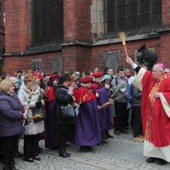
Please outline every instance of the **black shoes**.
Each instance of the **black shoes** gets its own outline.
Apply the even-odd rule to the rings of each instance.
[[[108,138],[115,138],[108,132],[106,132],[105,136]]]
[[[34,159],[32,158],[28,158],[24,157],[23,160],[28,162],[33,163],[34,161]]]
[[[157,159],[158,158],[151,157],[145,160],[147,161],[145,162],[150,163],[154,163]]]
[[[70,157],[70,153],[67,153],[64,149],[60,149],[59,152],[59,156],[65,158],[66,157]]]
[[[158,158],[157,160],[157,164],[160,165],[164,165],[168,163],[168,162],[162,159]]]
[[[151,157],[147,159],[146,162],[148,163],[152,163],[157,162],[158,165],[164,165],[168,163],[168,162],[162,159],[158,158]]]
[[[103,139],[114,138],[109,132],[108,130],[104,130],[106,131],[102,132],[102,134],[101,134]]]

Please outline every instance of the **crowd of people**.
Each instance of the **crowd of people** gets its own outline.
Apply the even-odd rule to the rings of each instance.
[[[156,64],[153,68],[153,72],[147,70],[147,68],[137,66],[128,56],[125,60],[131,64],[135,71],[132,75],[130,70],[120,65],[116,73],[113,68],[108,68],[103,72],[96,68],[92,71],[81,73],[77,71],[73,73],[66,73],[60,74],[56,72],[49,75],[41,74],[38,68],[24,72],[20,70],[16,72],[16,76],[12,77],[8,75],[1,76],[0,89],[0,153],[4,170],[16,170],[14,157],[23,157],[23,160],[28,162],[41,161],[40,154],[42,148],[39,147],[39,140],[44,139],[46,148],[59,150],[59,156],[64,158],[70,156],[65,147],[68,142],[79,145],[81,152],[91,152],[94,146],[99,144],[106,143],[108,138],[113,138],[113,134],[109,131],[114,128],[114,135],[121,135],[128,132],[131,127],[133,131],[133,138],[134,142],[144,142],[144,154],[151,157],[146,161],[149,163],[156,162],[160,165],[170,162],[170,150],[169,152],[170,133],[169,129],[170,123],[169,117],[167,116],[169,107],[164,108],[163,103],[167,104],[169,99],[168,95],[170,89],[168,84],[169,80],[169,75],[165,74],[165,67],[161,64]],[[24,142],[23,155],[18,151],[19,141],[22,136]],[[136,78],[143,68],[144,79]],[[139,84],[135,86],[135,81],[139,83],[139,79],[142,81],[143,90]],[[166,147],[163,153],[162,147]],[[153,119],[153,113],[156,114]],[[154,81],[158,79],[162,81]]]

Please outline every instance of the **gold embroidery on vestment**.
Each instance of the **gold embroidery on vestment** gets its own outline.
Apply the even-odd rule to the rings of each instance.
[[[154,114],[153,112],[153,108],[155,100],[154,96],[153,98],[154,93],[158,92],[158,90],[162,81],[162,80],[160,81],[156,81],[152,89],[149,94],[148,101],[149,105],[148,103],[149,106],[147,118],[146,127],[145,134],[145,138],[146,140],[151,142],[152,130],[153,114]]]

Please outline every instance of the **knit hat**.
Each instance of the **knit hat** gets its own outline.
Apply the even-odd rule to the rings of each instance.
[[[107,80],[111,80],[111,76],[107,74],[103,76],[102,81]]]

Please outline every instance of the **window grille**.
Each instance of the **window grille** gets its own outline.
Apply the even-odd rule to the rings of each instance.
[[[33,46],[37,45],[41,45],[53,43],[62,41],[63,37],[63,0],[33,0],[32,3],[32,37],[33,43],[32,41]]]
[[[107,0],[107,27],[107,32],[129,31],[135,30],[147,27],[161,26],[162,9],[162,0]]]

